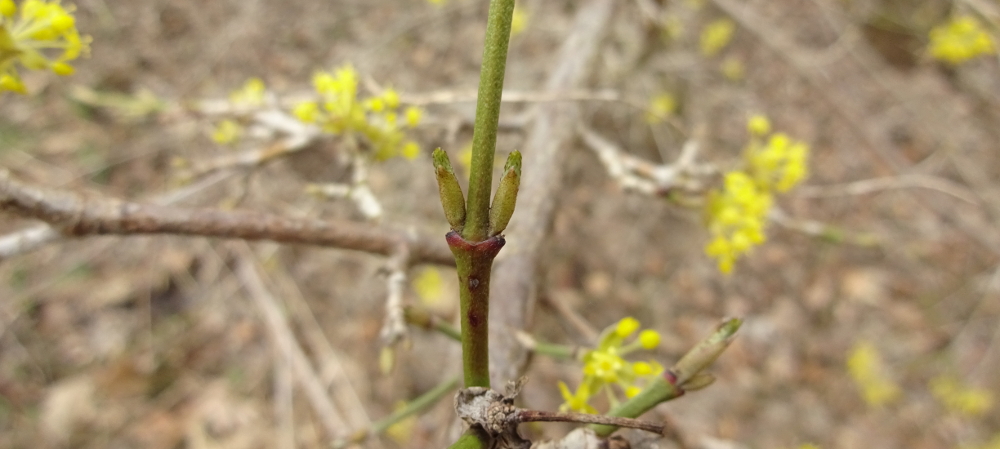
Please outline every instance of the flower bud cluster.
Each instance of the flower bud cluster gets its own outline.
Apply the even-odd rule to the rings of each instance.
[[[317,101],[309,101],[298,104],[293,112],[296,117],[305,122],[318,124],[324,132],[339,135],[362,135],[370,146],[376,160],[384,160],[400,155],[409,159],[417,158],[420,150],[417,143],[406,138],[403,129],[417,127],[422,117],[422,110],[412,106],[400,112],[399,94],[393,89],[385,89],[381,94],[362,99],[358,95],[358,74],[352,66],[345,65],[331,72],[321,71],[316,73],[313,78],[314,87],[321,98]]]
[[[590,413],[597,413],[596,409],[589,404],[591,397],[604,389],[613,403],[618,401],[611,386],[616,385],[630,398],[638,394],[646,383],[664,372],[664,368],[655,361],[628,362],[623,356],[640,349],[654,349],[659,345],[660,335],[655,330],[642,330],[635,339],[630,338],[639,330],[640,324],[635,318],[627,317],[604,330],[597,348],[584,353],[582,357],[584,379],[573,393],[564,382],[559,382],[559,388],[565,401],[560,410]]]
[[[807,164],[809,149],[805,143],[793,140],[784,133],[771,133],[769,120],[762,116],[753,116],[747,125],[752,138],[744,151],[745,167],[724,174],[723,188],[709,193],[704,212],[708,228],[714,237],[705,247],[706,254],[717,259],[719,268],[724,273],[730,273],[738,257],[765,241],[764,229],[775,192],[786,192],[804,179],[808,174]]]
[[[0,0],[0,92],[9,91],[25,94],[27,90],[18,71],[18,65],[31,70],[50,70],[59,75],[71,75],[75,70],[69,62],[89,53],[90,36],[80,36],[76,26],[72,6],[64,7],[58,1],[34,0],[26,0],[18,7],[13,0]]]
[[[956,65],[981,55],[992,54],[996,53],[996,47],[994,39],[974,17],[968,16],[959,16],[935,27],[929,33],[930,42],[928,48],[930,55],[939,60]]]

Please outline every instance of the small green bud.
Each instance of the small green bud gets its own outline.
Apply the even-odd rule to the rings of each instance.
[[[440,197],[446,219],[453,230],[459,231],[464,227],[466,212],[466,206],[463,193],[446,152],[439,148],[433,151],[432,157],[439,188]]]
[[[494,236],[503,232],[506,228],[514,212],[520,182],[522,157],[519,151],[515,150],[510,153],[505,164],[503,177],[501,179],[491,207],[489,219],[490,227],[489,235]]]
[[[739,319],[733,318],[725,321],[719,325],[714,333],[702,341],[681,358],[671,370],[677,377],[676,385],[683,387],[716,360],[732,341],[736,332],[743,322]]]

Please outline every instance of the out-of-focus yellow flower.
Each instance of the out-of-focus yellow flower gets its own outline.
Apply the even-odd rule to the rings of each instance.
[[[512,15],[511,28],[511,37],[515,36],[523,32],[527,28],[529,21],[529,14],[519,5],[515,4]]]
[[[802,142],[795,141],[783,133],[770,134],[771,126],[769,120],[763,115],[750,116],[747,127],[750,134],[750,142],[744,151],[745,167],[726,173],[723,179],[723,189],[709,192],[704,211],[707,226],[714,238],[704,247],[707,255],[717,258],[720,271],[724,273],[731,272],[738,257],[765,241],[764,229],[767,222],[767,214],[773,202],[773,193],[787,191],[806,177],[807,173],[808,146]]]
[[[745,153],[747,158],[750,171],[761,188],[767,190],[775,190],[779,192],[786,192],[805,178],[808,174],[807,161],[809,149],[805,143],[793,140],[784,133],[775,133],[768,139],[766,144],[753,141]]]
[[[846,364],[850,375],[860,389],[864,401],[872,406],[879,406],[893,402],[901,395],[901,390],[885,373],[885,369],[879,353],[875,346],[870,342],[863,340],[856,343],[849,353]]]
[[[417,423],[417,415],[411,415],[389,426],[385,431],[390,438],[400,446],[405,446],[413,440],[413,436]],[[395,411],[399,411],[405,409],[408,404],[404,401],[400,401],[394,406]]]
[[[419,274],[415,276],[411,282],[411,286],[422,303],[427,304],[436,304],[443,300],[444,296],[444,282],[439,270],[435,268],[425,268]]]
[[[230,144],[236,141],[242,134],[243,128],[236,122],[230,119],[227,119],[220,122],[215,128],[211,134],[212,140],[220,144]]]
[[[400,152],[401,156],[409,160],[414,160],[418,157],[420,153],[420,149],[419,145],[411,141],[404,144]]]
[[[606,328],[602,334],[597,348],[586,352],[581,358],[584,377],[576,392],[571,394],[567,386],[560,381],[560,389],[565,401],[561,409],[596,413],[588,403],[590,396],[616,384],[627,398],[640,393],[643,383],[663,373],[664,369],[659,363],[652,361],[629,362],[623,356],[640,349],[653,349],[659,344],[660,336],[655,330],[643,330],[638,337],[627,342],[641,326],[636,318],[626,317],[615,324]],[[608,389],[609,396],[614,400],[614,394]]]
[[[933,28],[929,33],[930,41],[928,49],[932,57],[951,64],[956,65],[981,55],[996,53],[996,47],[994,39],[982,26],[977,19],[971,16],[959,16],[953,18],[949,21]]]
[[[954,413],[969,416],[979,416],[989,411],[993,407],[994,401],[993,393],[988,390],[964,385],[955,378],[950,376],[940,376],[931,380],[929,384],[930,391],[936,399],[950,411]]]
[[[417,126],[420,122],[422,118],[422,112],[419,108],[411,106],[406,109],[405,114],[405,121],[408,127],[413,128]]]
[[[263,105],[265,97],[266,89],[265,83],[259,78],[254,77],[247,80],[242,87],[230,93],[229,99],[234,104],[244,106],[259,106]]]
[[[651,99],[646,112],[646,119],[648,123],[653,124],[661,123],[669,117],[676,111],[677,105],[676,99],[669,93],[664,92],[653,96]]]
[[[75,70],[69,62],[89,53],[90,36],[80,36],[76,27],[73,6],[63,7],[58,1],[28,0],[22,2],[20,8],[11,0],[0,0],[0,92],[7,90],[23,94],[27,92],[17,69],[18,64],[28,69],[37,70],[49,70],[59,75],[71,75]]]
[[[730,274],[737,258],[765,240],[763,229],[766,223],[766,215],[772,204],[772,198],[769,192],[760,189],[749,175],[741,171],[734,171],[726,174],[724,180],[724,189],[720,192],[714,191],[709,194],[706,210],[707,227],[714,237],[705,249],[706,254],[716,258],[721,272]]]
[[[371,153],[376,160],[384,160],[398,156],[414,160],[419,154],[419,146],[414,142],[406,139],[403,131],[400,127],[399,111],[400,101],[398,93],[390,88],[383,91],[380,95],[359,99],[358,92],[358,74],[351,65],[344,65],[331,72],[323,71],[317,72],[313,78],[313,84],[320,97],[318,101],[300,103],[293,108],[293,114],[302,121],[316,124],[325,132],[337,135],[344,134],[353,134],[363,136],[370,145]],[[411,128],[417,126],[422,116],[422,109],[411,107],[405,111],[405,125]]]
[[[735,30],[735,24],[732,20],[725,18],[720,18],[709,23],[703,29],[700,38],[700,45],[701,53],[708,58],[715,55],[729,44]]]
[[[597,410],[592,406],[588,404],[590,398],[592,394],[588,385],[585,382],[578,387],[576,392],[571,392],[568,387],[563,381],[558,381],[558,387],[565,403],[560,406],[560,411],[566,412],[571,411],[584,413],[597,414]]]
[[[771,129],[770,121],[765,115],[756,114],[749,117],[747,128],[752,136],[761,137],[765,136],[770,133]]]

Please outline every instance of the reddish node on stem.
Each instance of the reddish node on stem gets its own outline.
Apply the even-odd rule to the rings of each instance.
[[[451,231],[446,234],[446,240],[450,248],[457,254],[458,252],[471,254],[477,258],[485,258],[490,260],[494,259],[505,244],[505,238],[501,235],[496,235],[480,242],[470,242],[465,239],[455,231]]]

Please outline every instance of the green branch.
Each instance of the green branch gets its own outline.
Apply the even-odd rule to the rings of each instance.
[[[492,176],[501,99],[514,4],[514,0],[492,0],[490,4],[481,70],[472,147],[472,154],[466,222],[462,235],[465,239],[474,242],[482,241],[487,237]]]

